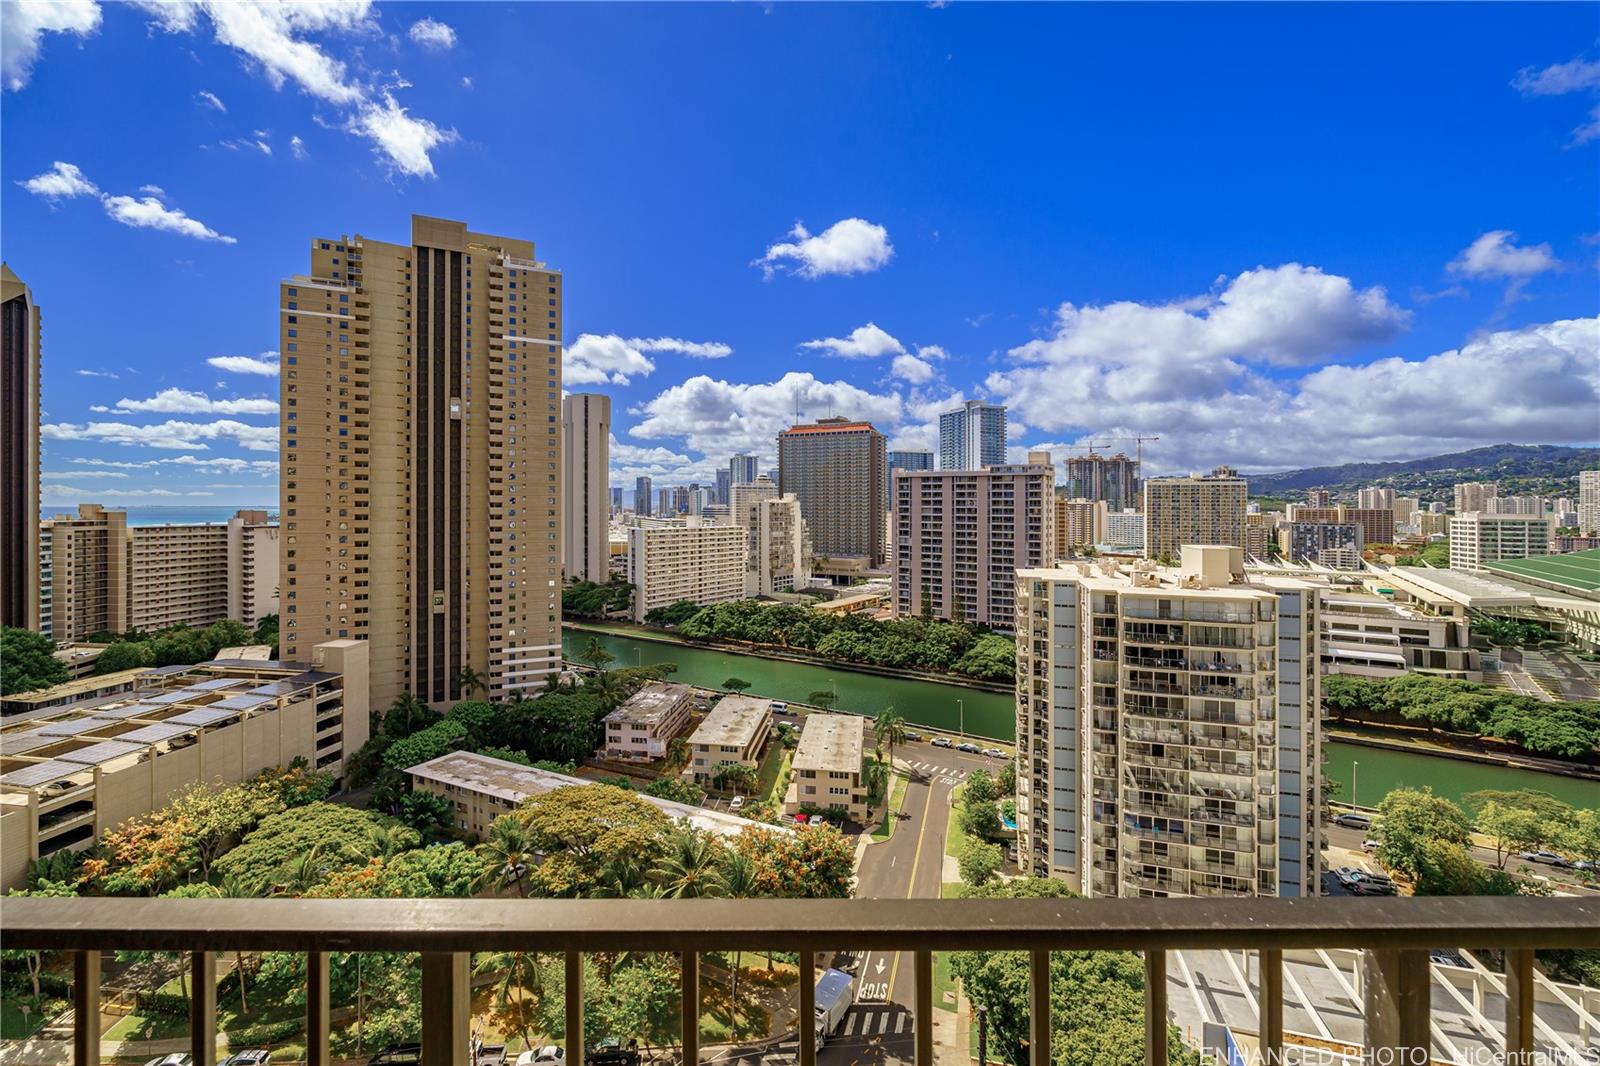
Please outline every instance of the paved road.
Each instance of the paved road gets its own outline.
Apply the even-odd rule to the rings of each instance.
[[[1348,864],[1378,869],[1375,857],[1363,852],[1362,845],[1370,833],[1331,824],[1326,828],[1329,853],[1327,857],[1328,865],[1335,868],[1346,863],[1340,856],[1340,850],[1351,852],[1354,860]],[[1569,871],[1512,857],[1506,863],[1506,870],[1517,873],[1523,865],[1528,867],[1531,873],[1545,877],[1561,890],[1592,894],[1599,890],[1581,886]],[[1494,849],[1473,845],[1469,850],[1473,858],[1482,865],[1492,868],[1497,865]]]

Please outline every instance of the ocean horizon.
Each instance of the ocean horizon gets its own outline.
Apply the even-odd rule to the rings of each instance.
[[[129,527],[137,527],[176,524],[226,523],[238,510],[266,510],[274,521],[278,518],[278,503],[267,504],[207,505],[187,506],[107,506],[106,510],[122,510],[127,512]],[[76,506],[41,507],[40,520],[48,520],[62,513],[75,513]]]

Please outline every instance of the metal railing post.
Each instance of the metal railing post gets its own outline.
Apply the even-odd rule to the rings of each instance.
[[[216,953],[211,951],[191,952],[190,990],[191,994],[190,1016],[191,1054],[193,1066],[214,1066],[216,1057]]]
[[[1511,1066],[1526,1066],[1534,1049],[1534,1016],[1536,1001],[1535,993],[1534,952],[1529,949],[1511,949],[1506,951],[1505,968],[1505,1051],[1507,1063]]]
[[[931,950],[922,949],[914,951],[914,994],[913,1017],[915,1034],[914,1053],[914,1066],[933,1066],[933,955]]]
[[[329,953],[313,951],[306,954],[307,980],[306,1029],[307,1041],[306,1048],[307,1066],[329,1066],[331,1061],[330,1046],[330,1008]]]
[[[680,1066],[697,1066],[699,1059],[699,1009],[700,1005],[698,965],[700,955],[694,951],[681,952],[681,1039],[683,1052]]]
[[[800,998],[798,1022],[799,1034],[799,1055],[798,1066],[816,1066],[815,995],[816,974],[815,955],[811,950],[802,950],[799,954],[799,974]]]
[[[564,986],[566,1062],[581,1066],[585,1062],[584,1015],[584,978],[581,952],[569,951],[565,953],[565,981]]]
[[[464,952],[422,952],[422,1066],[453,1066],[466,1058],[469,1046],[470,989],[469,954]]]
[[[97,950],[73,952],[74,983],[73,989],[74,1024],[73,1029],[74,1050],[73,1055],[74,1066],[98,1066],[101,1061],[100,1046],[101,952]]]
[[[1259,951],[1259,982],[1260,1028],[1259,1037],[1262,1053],[1266,1066],[1282,1066],[1284,1039],[1283,1035],[1282,952],[1279,948]]]
[[[1145,1066],[1168,1066],[1168,1021],[1166,965],[1167,961],[1165,950],[1146,950],[1145,958]]]
[[[1431,1054],[1431,979],[1429,954],[1422,950],[1369,949],[1363,953],[1363,1008],[1365,1023],[1365,1043],[1369,1060],[1393,1066],[1428,1066]]]
[[[1030,1010],[1030,1039],[1029,1058],[1030,1066],[1050,1066],[1051,1050],[1050,951],[1035,951],[1030,953],[1030,983],[1029,988]]]

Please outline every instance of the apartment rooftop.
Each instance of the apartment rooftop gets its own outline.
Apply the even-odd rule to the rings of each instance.
[[[496,798],[513,807],[528,799],[565,787],[593,787],[597,782],[564,773],[526,766],[506,760],[458,750],[409,768],[405,772],[413,777]],[[695,828],[722,836],[735,837],[757,824],[739,816],[641,794],[637,796],[673,818],[688,820]]]
[[[837,432],[855,432],[870,431],[874,429],[870,422],[847,422],[841,419],[833,421],[825,420],[813,425],[796,425],[784,431],[785,435],[826,433]]]
[[[690,746],[729,747],[742,748],[749,744],[759,730],[762,721],[770,712],[770,701],[764,698],[749,696],[729,695],[721,698],[689,738]]]
[[[861,770],[865,739],[866,719],[855,715],[822,713],[811,713],[806,716],[799,743],[791,764],[796,770],[805,769],[818,771],[855,773]]]
[[[1062,561],[1055,567],[1019,569],[1017,579],[1040,580],[1076,579],[1086,588],[1105,591],[1146,591],[1171,596],[1202,594],[1208,597],[1247,599],[1254,598],[1269,590],[1305,584],[1304,579],[1246,570],[1242,548],[1226,545],[1182,545],[1183,560],[1179,566],[1164,566],[1148,559],[1106,558]]]
[[[693,689],[690,685],[661,682],[652,682],[641,689],[632,697],[605,717],[605,722],[610,725],[637,724],[653,729],[693,696]]]

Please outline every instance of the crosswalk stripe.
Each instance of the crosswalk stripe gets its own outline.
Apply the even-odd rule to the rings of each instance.
[[[859,1015],[855,1012],[851,1012],[847,1018],[843,1035],[848,1036],[852,1035]]]
[[[897,1016],[895,1030],[896,1035],[903,1033],[909,1016],[907,1013],[902,1012]]]
[[[888,1012],[885,1012],[880,1015],[880,1020],[877,1032],[880,1035],[886,1031],[890,1017]]]

